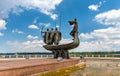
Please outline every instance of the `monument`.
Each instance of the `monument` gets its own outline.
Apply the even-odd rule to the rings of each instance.
[[[54,31],[53,28],[50,30],[48,28],[46,32],[43,33],[45,33],[43,37],[44,39],[45,45],[43,45],[44,48],[50,51],[52,51],[52,52],[54,56],[54,58],[62,57],[64,59],[69,59],[70,57],[69,56],[69,52],[67,52],[71,49],[77,48],[76,47],[79,45],[80,41],[79,43],[78,32],[78,26],[77,19],[72,20],[74,21],[68,21],[71,27],[72,25],[73,27],[73,28],[71,32],[70,31],[70,35],[74,38],[71,40],[74,40],[70,43],[66,44],[59,44],[59,43],[61,39],[61,32],[59,31],[58,30],[56,27]]]

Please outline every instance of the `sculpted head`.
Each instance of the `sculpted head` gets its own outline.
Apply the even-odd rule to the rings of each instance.
[[[49,31],[49,29],[46,30]]]
[[[55,29],[56,30],[58,30],[57,26]]]

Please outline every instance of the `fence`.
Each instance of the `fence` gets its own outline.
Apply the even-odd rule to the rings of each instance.
[[[0,58],[52,58],[54,56],[52,55],[0,55]]]
[[[45,55],[47,54],[43,55],[20,55],[14,54],[16,55],[0,55],[0,58],[53,58],[53,55]],[[88,57],[120,57],[120,54],[114,55],[115,54],[111,55],[70,55],[70,57],[81,57],[79,56]]]

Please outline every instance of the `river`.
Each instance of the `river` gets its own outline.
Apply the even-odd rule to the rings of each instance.
[[[79,70],[74,72],[69,75],[72,76],[120,76],[120,61],[86,61],[86,68],[82,69],[84,70]]]

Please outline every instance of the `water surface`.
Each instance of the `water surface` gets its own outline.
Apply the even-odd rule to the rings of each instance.
[[[87,61],[87,63],[86,61],[87,65],[85,69],[76,71],[70,74],[70,76],[120,76],[120,61]]]

